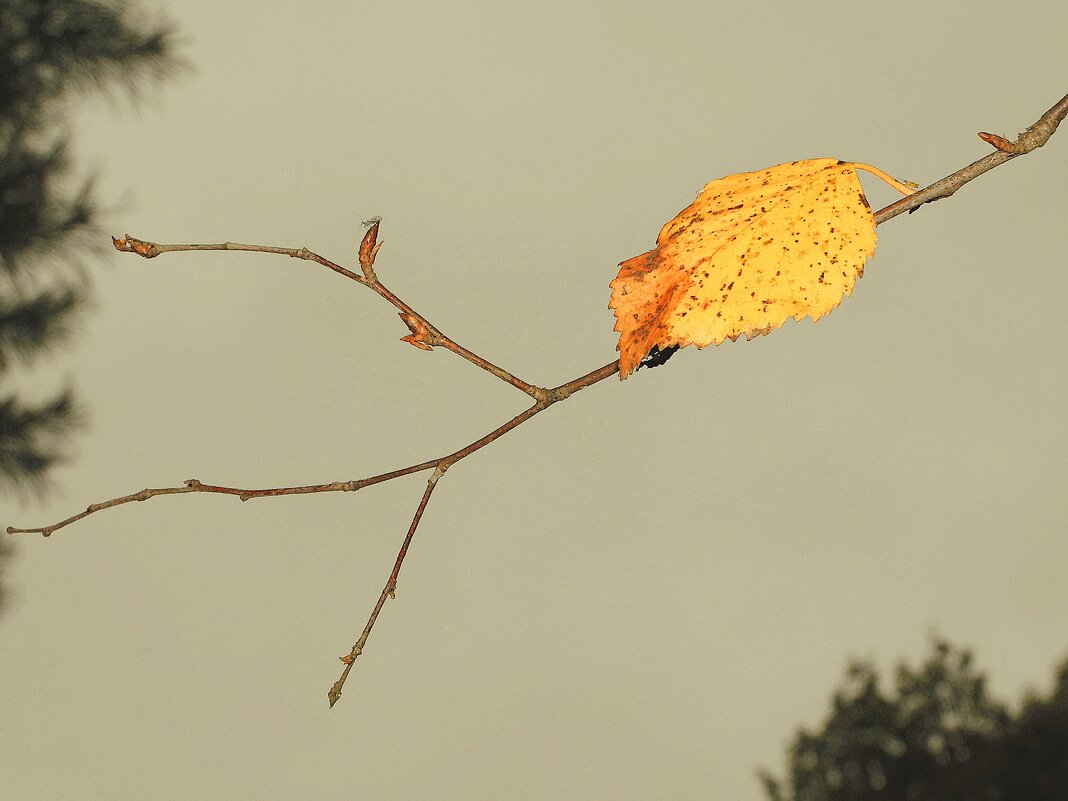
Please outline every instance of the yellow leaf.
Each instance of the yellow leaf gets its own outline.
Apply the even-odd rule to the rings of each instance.
[[[815,322],[833,309],[851,292],[876,244],[875,223],[856,172],[859,168],[871,172],[907,195],[914,188],[866,165],[825,158],[800,161],[718,179],[707,184],[696,200],[662,228],[655,249],[623,262],[613,282],[610,305],[616,314],[622,380],[653,350],[695,345],[700,348],[744,335],[750,339],[778,328],[789,318],[798,320],[810,315]]]

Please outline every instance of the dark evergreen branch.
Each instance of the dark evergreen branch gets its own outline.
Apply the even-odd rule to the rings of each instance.
[[[68,433],[80,424],[80,416],[74,404],[72,392],[68,389],[50,400],[38,405],[25,404],[12,395],[0,401],[0,482],[22,491],[29,489],[41,492],[47,470],[63,459],[62,444]]]

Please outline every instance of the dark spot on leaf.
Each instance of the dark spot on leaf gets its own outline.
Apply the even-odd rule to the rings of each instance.
[[[654,345],[647,355],[643,358],[635,369],[639,369],[643,367],[653,368],[665,364],[679,348],[678,344],[661,349],[659,346]]]

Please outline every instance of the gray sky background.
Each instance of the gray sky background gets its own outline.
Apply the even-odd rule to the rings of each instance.
[[[49,539],[21,538],[8,579],[16,595],[0,621],[0,795],[6,798],[150,799],[723,799],[757,801],[756,766],[782,767],[783,748],[799,724],[818,725],[848,657],[921,660],[932,630],[975,649],[996,693],[1016,701],[1025,687],[1047,688],[1055,662],[1068,655],[1068,536],[1064,239],[1068,205],[1068,131],[1040,151],[991,172],[951,198],[879,228],[880,249],[851,298],[816,326],[805,320],[760,340],[679,353],[666,367],[585,390],[451,470],[436,491],[391,601],[334,711],[324,698],[385,579],[427,476],[417,476],[355,493],[248,502],[208,495],[161,498],[97,515]],[[161,3],[182,31],[194,70],[133,112],[122,98],[85,105],[75,118],[79,158],[98,171],[112,231],[154,240],[302,245],[351,266],[362,218],[383,215],[380,278],[455,340],[534,383],[553,386],[611,361],[615,345],[608,282],[709,179],[803,158],[831,156],[868,163],[925,184],[989,152],[977,130],[1016,135],[1066,92],[1068,4],[1036,2],[899,3],[226,3]],[[407,332],[394,310],[370,292],[312,264],[262,254],[173,254],[151,261],[114,253],[94,268],[95,308],[68,351],[27,378],[43,392],[71,376],[92,421],[46,504],[5,502],[4,525],[49,523],[96,501],[189,478],[253,488],[363,477],[447,453],[525,409],[527,398],[445,351],[425,353],[398,341]],[[864,176],[875,209],[895,199],[893,191]]]

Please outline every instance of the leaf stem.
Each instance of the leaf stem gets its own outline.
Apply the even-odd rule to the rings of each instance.
[[[904,182],[891,176],[880,169],[871,165],[860,163],[850,163],[855,170],[862,170],[876,176],[901,193],[906,196],[910,195],[915,192],[918,186],[909,182]]]

